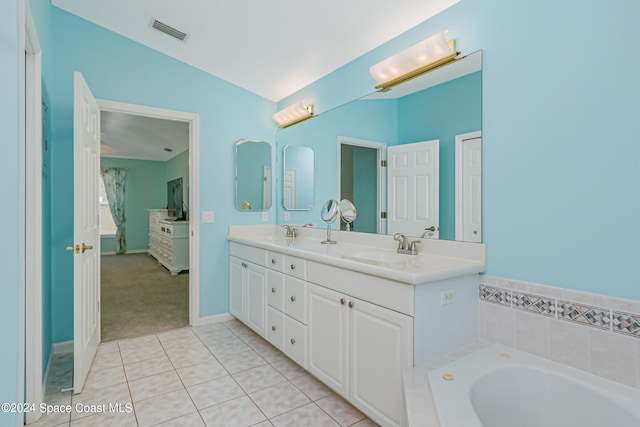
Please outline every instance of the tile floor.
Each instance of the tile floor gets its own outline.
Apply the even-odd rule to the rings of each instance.
[[[364,427],[377,425],[312,377],[272,346],[237,320],[203,326],[183,328],[144,337],[104,343],[100,345],[82,393],[78,395],[59,391],[71,387],[72,355],[55,356],[45,398],[50,405],[71,405],[72,412],[45,415],[31,426],[141,426],[178,426],[182,427],[201,426],[263,426],[349,426]],[[121,412],[109,411],[109,405],[121,408]],[[107,410],[102,413],[95,412],[105,404]]]

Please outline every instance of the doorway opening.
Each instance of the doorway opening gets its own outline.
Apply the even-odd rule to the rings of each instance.
[[[101,295],[102,342],[145,335],[184,326],[197,324],[199,297],[197,228],[198,190],[197,154],[198,150],[198,116],[194,114],[102,100],[97,100],[101,113],[101,169],[104,176],[105,169],[121,169],[125,175],[126,253],[115,255],[123,250],[115,245],[115,235],[101,235]],[[177,211],[174,198],[179,201],[179,218],[174,215]],[[176,187],[180,193],[180,198],[176,194]]]
[[[386,234],[386,144],[378,142],[339,136],[338,141],[338,183],[337,194],[340,200],[347,199],[353,203],[357,212],[356,220],[352,224],[352,231],[366,232],[382,234]],[[345,230],[346,226],[341,219],[341,228]]]

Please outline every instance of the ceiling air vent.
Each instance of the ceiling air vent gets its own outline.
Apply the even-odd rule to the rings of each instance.
[[[153,28],[175,38],[181,40],[179,41],[184,41],[187,36],[187,33],[185,33],[164,23],[154,19],[152,23],[152,28]]]

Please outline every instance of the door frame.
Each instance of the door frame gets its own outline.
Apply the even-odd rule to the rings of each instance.
[[[387,201],[386,167],[382,166],[387,159],[387,144],[379,142],[348,137],[338,136],[337,139],[337,190],[336,195],[339,200],[341,192],[341,149],[342,145],[350,145],[371,148],[377,150],[377,197],[378,201],[377,206],[377,234],[386,234],[387,228],[386,218],[382,218],[382,212],[386,212]]]
[[[463,143],[468,140],[479,138],[482,138],[482,131],[475,131],[467,133],[461,134],[455,136],[455,216],[455,240],[462,240],[463,224],[463,211],[461,207],[463,204],[463,179],[462,175],[463,149]]]
[[[42,350],[42,224],[42,76],[42,52],[28,0],[25,4],[25,107],[24,190],[25,224],[30,224],[25,228],[25,258],[24,262],[25,294],[25,351],[24,355],[25,381],[25,397],[27,402],[40,403],[43,398],[43,383]],[[26,413],[26,423],[33,423],[42,415],[36,411]]]
[[[101,99],[97,99],[98,105],[101,111],[116,112],[146,117],[185,122],[189,123],[189,229],[189,325],[194,326],[199,325],[199,258],[199,223],[198,216],[200,211],[199,202],[199,114],[192,113],[113,101]]]

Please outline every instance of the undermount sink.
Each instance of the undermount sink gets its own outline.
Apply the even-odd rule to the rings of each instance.
[[[364,251],[360,252],[356,252],[348,255],[343,255],[344,258],[375,264],[397,264],[401,263],[414,262],[416,259],[414,255],[398,254],[400,253],[385,251]]]

